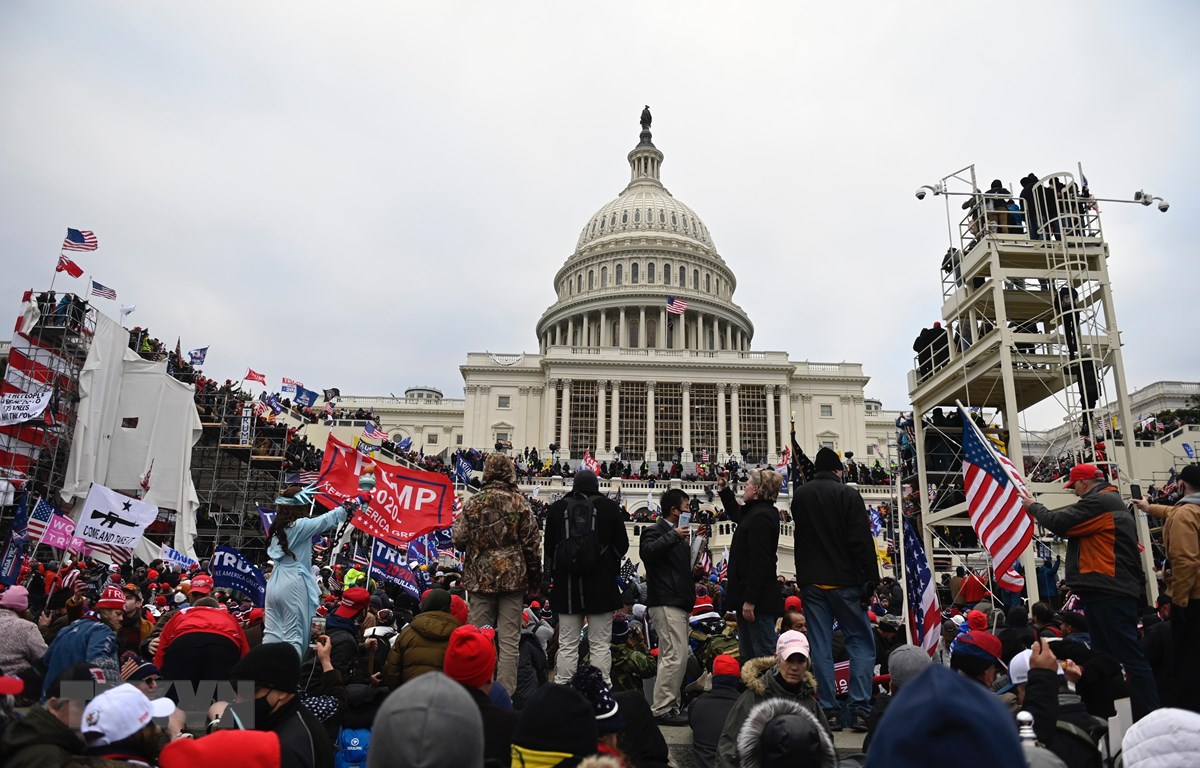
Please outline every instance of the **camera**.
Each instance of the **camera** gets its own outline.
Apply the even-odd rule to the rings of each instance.
[[[1158,203],[1158,210],[1161,212],[1167,212],[1169,208],[1169,204],[1167,201],[1163,200]]]
[[[923,200],[926,196],[927,190],[923,187],[916,190],[915,195],[918,200]]]

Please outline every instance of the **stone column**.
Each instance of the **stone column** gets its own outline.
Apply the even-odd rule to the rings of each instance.
[[[612,346],[609,339],[610,331],[608,327],[606,310],[602,309],[600,312],[600,346],[605,347]]]
[[[610,445],[614,448],[620,444],[619,422],[620,412],[620,380],[611,380],[612,392],[612,405],[610,423]]]
[[[568,319],[567,330],[567,345],[572,347],[576,346],[574,335],[574,317]]]
[[[542,433],[544,440],[543,444],[539,448],[539,454],[544,448],[548,452],[549,444],[556,442],[554,430],[555,426],[555,402],[557,390],[559,383],[557,379],[552,378],[547,380],[543,395],[544,401],[544,420]]]
[[[514,433],[512,437],[514,448],[521,449],[530,445],[528,423],[530,410],[529,406],[530,386],[518,386],[521,418],[514,420]]]
[[[606,444],[605,440],[606,432],[606,426],[605,422],[606,414],[606,398],[605,398],[608,381],[602,379],[597,382],[597,417],[596,421],[597,429],[597,435],[595,449],[597,456],[606,451]]]
[[[727,323],[725,329],[725,347],[729,350],[733,350],[732,336],[733,332],[732,327],[732,323]]]
[[[721,338],[721,321],[719,317],[715,316],[713,318],[713,350],[718,351],[722,349]]]
[[[623,306],[620,310],[619,325],[619,338],[615,346],[623,348],[628,346],[628,341],[626,319],[626,310]]]
[[[798,430],[798,434],[804,436],[800,439],[810,443],[816,439],[815,421],[812,411],[812,397],[811,393],[800,393],[800,406],[799,410],[801,427]],[[811,448],[807,449],[815,456],[815,452],[820,446],[813,443]],[[793,399],[798,396],[794,392]],[[800,447],[804,447],[803,441]]]
[[[673,320],[675,337],[674,349],[679,350],[684,350],[685,330],[685,315],[673,315],[674,321]]]
[[[479,385],[478,390],[479,395],[477,401],[482,405],[478,411],[479,421],[477,435],[482,436],[478,439],[482,442],[476,444],[485,448],[490,447],[493,443],[488,427],[488,415],[491,407],[490,394],[491,385]]]
[[[646,309],[644,305],[639,308],[639,330],[637,347],[644,349],[647,345],[646,320]]]
[[[790,415],[789,411],[791,400],[790,387],[786,384],[779,388],[779,444],[781,446],[790,446]]]
[[[569,458],[570,446],[569,442],[570,432],[570,407],[571,379],[562,379],[562,414],[560,428],[560,437],[559,441],[561,453]]]
[[[692,448],[690,430],[690,381],[681,381],[682,403],[682,441],[683,453],[682,462],[689,462],[693,461]]]
[[[721,462],[726,461],[727,449],[725,407],[725,395],[728,385],[723,383],[716,384],[717,398],[717,414],[718,444],[715,451],[715,456],[712,457],[714,461]]]
[[[665,306],[660,307],[660,318],[656,329],[655,348],[664,349],[667,347],[666,339],[667,329],[667,314]]]
[[[778,461],[778,437],[775,420],[775,385],[769,385],[765,386],[766,398],[767,437],[766,446],[769,464],[775,465]]]
[[[740,429],[739,396],[740,384],[735,382],[730,384],[731,394],[731,419],[732,423],[731,430],[732,435],[731,446],[731,451],[736,460],[741,460]]]
[[[646,462],[657,462],[654,437],[655,433],[655,391],[656,381],[652,380],[646,382],[647,399],[646,408]]]

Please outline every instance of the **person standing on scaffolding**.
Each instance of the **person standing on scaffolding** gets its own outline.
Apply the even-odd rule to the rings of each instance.
[[[311,489],[293,485],[284,490],[274,501],[278,512],[269,530],[267,554],[274,562],[274,568],[267,583],[264,617],[264,643],[287,642],[295,648],[299,657],[303,658],[308,648],[312,620],[319,604],[320,594],[317,583],[311,572],[313,536],[343,524],[361,505],[357,499],[315,517],[309,517],[309,508],[313,501]]]
[[[1153,674],[1140,646],[1137,630],[1139,610],[1144,601],[1144,575],[1139,557],[1135,520],[1116,488],[1109,481],[1100,468],[1093,464],[1077,464],[1072,468],[1065,488],[1073,490],[1080,501],[1064,509],[1051,510],[1039,503],[1028,490],[1020,490],[1022,505],[1032,513],[1038,523],[1055,534],[1067,538],[1066,583],[1082,599],[1092,637],[1093,649],[1110,655],[1124,666],[1130,683],[1133,714],[1137,720],[1159,707],[1159,696]]]

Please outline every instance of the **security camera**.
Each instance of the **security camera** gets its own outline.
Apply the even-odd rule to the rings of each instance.
[[[1158,205],[1158,209],[1162,212],[1167,212],[1170,206],[1168,202],[1164,200],[1161,200]]]
[[[923,187],[916,190],[915,195],[918,200],[923,200],[926,196],[926,188]]]

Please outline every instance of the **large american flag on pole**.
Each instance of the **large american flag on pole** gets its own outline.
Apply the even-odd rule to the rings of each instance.
[[[676,297],[668,296],[666,300],[666,309],[668,313],[682,315],[686,310],[688,305],[686,301]]]
[[[909,628],[910,635],[914,643],[932,655],[936,650],[940,634],[941,619],[932,572],[920,539],[910,521],[905,519],[903,523],[904,531],[904,544],[903,548]]]
[[[43,499],[38,499],[28,519],[28,533],[31,538],[40,542],[45,533],[52,518],[56,511],[55,507],[50,503]]]
[[[98,247],[98,241],[93,232],[85,230],[79,230],[71,228],[67,228],[67,233],[62,246],[62,250],[71,251],[95,251]]]
[[[1029,546],[1033,533],[1033,519],[1021,504],[1019,493],[1025,487],[1015,466],[1004,456],[996,451],[972,420],[971,415],[960,405],[959,410],[963,428],[963,463],[964,485],[970,521],[980,541],[993,560],[993,573],[998,584],[1008,591],[1021,591],[1025,578],[1012,569],[1023,550]]]

